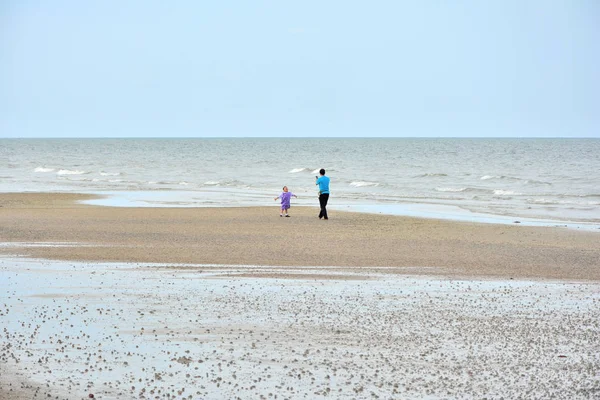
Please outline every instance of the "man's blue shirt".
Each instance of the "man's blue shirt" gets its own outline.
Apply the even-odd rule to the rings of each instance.
[[[330,178],[326,176],[321,176],[316,180],[316,184],[319,185],[319,193],[322,194],[329,194],[329,188]]]

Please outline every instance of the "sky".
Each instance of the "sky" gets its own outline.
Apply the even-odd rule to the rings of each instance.
[[[600,2],[596,0],[518,0],[310,1],[226,1],[0,0],[0,137],[368,137],[600,137]]]

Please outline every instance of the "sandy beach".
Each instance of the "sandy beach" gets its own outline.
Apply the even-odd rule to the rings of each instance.
[[[1,194],[0,199],[0,241],[13,243],[0,249],[3,254],[25,254],[31,257],[61,260],[219,264],[246,264],[280,266],[315,266],[380,267],[418,274],[429,274],[456,277],[484,277],[580,280],[600,281],[600,232],[581,232],[568,229],[470,223],[332,211],[330,221],[317,220],[318,207],[292,207],[291,218],[279,218],[277,205],[270,208],[129,208],[87,206],[75,203],[91,196],[71,194],[32,194]],[[35,242],[63,243],[61,246],[31,246]]]
[[[318,221],[315,208],[292,207],[291,218],[279,218],[277,208],[170,209],[101,208],[75,203],[90,196],[67,194],[1,194],[0,199],[0,322],[3,328],[0,344],[0,397],[8,399],[54,398],[143,399],[309,399],[323,397],[341,399],[543,398],[592,399],[600,394],[600,253],[597,233],[551,228],[475,224],[338,212],[331,212],[330,221]]]

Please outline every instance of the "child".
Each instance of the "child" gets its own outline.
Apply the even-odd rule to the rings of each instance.
[[[283,187],[283,192],[277,197],[273,200],[281,199],[281,208],[280,217],[283,217],[284,210],[285,212],[285,217],[289,217],[288,210],[290,207],[290,201],[292,196],[297,198],[298,197],[294,194],[288,191],[287,185]]]

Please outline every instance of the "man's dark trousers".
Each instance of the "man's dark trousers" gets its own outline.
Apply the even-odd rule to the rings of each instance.
[[[326,207],[329,198],[329,194],[327,193],[325,194],[320,194],[319,197],[320,207],[320,211],[319,218],[329,219],[328,218]]]

